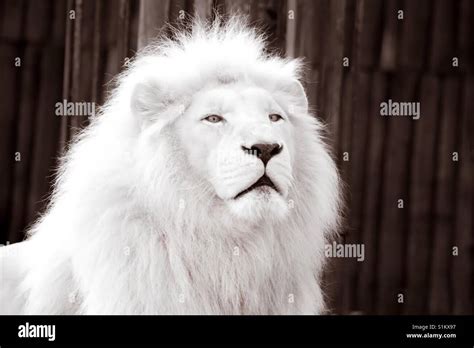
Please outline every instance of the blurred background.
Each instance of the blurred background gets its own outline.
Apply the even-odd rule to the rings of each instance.
[[[131,57],[153,37],[164,32],[164,23],[186,21],[190,15],[212,18],[215,11],[223,14],[238,11],[248,14],[252,22],[268,32],[271,50],[283,56],[304,57],[307,64],[305,83],[315,115],[328,124],[328,136],[347,188],[346,226],[341,239],[347,243],[364,243],[366,260],[359,262],[354,258],[333,259],[324,280],[331,309],[335,314],[474,314],[473,151],[474,109],[474,0],[149,0],[0,0],[0,108],[0,244],[13,243],[23,240],[25,230],[45,208],[59,154],[77,130],[87,125],[87,117],[59,117],[55,115],[55,104],[64,100],[102,103],[111,87],[110,81]],[[421,102],[421,118],[380,116],[380,103],[389,101]]]

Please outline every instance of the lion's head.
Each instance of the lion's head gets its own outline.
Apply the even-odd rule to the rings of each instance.
[[[154,158],[162,163],[168,161],[167,169],[173,168],[169,174],[172,183],[185,201],[189,201],[189,196],[202,199],[197,208],[204,206],[218,215],[255,223],[262,219],[277,223],[287,218],[299,199],[299,213],[308,209],[302,202],[318,207],[312,200],[317,193],[323,198],[327,190],[326,201],[320,212],[336,209],[338,191],[336,170],[320,137],[320,123],[309,113],[306,95],[300,81],[301,61],[277,58],[265,53],[263,39],[236,19],[225,25],[215,22],[211,28],[196,24],[190,34],[180,32],[174,39],[162,41],[146,50],[133,64],[123,84],[134,87],[129,89],[132,114],[138,122],[143,144],[142,153],[147,153],[148,163]],[[166,146],[161,146],[161,159],[155,156],[162,141],[168,142]]]

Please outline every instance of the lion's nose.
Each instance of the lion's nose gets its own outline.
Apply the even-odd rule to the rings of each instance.
[[[250,149],[242,145],[242,149],[246,152],[250,154],[254,155],[260,158],[264,164],[265,165],[267,164],[270,159],[274,156],[278,154],[282,151],[283,147],[282,145],[275,143],[271,144],[265,143],[261,143],[259,144],[255,144],[250,147]]]

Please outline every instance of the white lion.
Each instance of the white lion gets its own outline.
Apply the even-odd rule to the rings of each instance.
[[[321,124],[309,113],[306,95],[299,81],[301,61],[275,57],[266,53],[263,38],[241,20],[233,18],[224,25],[220,19],[209,25],[196,22],[190,31],[180,30],[170,39],[162,39],[143,50],[118,79],[118,85],[101,112],[71,146],[60,167],[54,193],[46,213],[31,229],[27,241],[1,249],[2,275],[0,312],[5,313],[50,314],[300,314],[321,313],[325,310],[321,284],[325,241],[337,229],[340,212],[340,186],[337,170],[321,137]]]

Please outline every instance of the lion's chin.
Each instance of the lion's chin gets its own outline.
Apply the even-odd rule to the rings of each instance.
[[[272,188],[265,186],[254,189],[251,191],[246,193],[237,199],[229,200],[228,199],[227,204],[232,214],[236,217],[251,222],[269,221],[269,223],[283,221],[287,216],[289,211],[289,207],[282,195]]]

